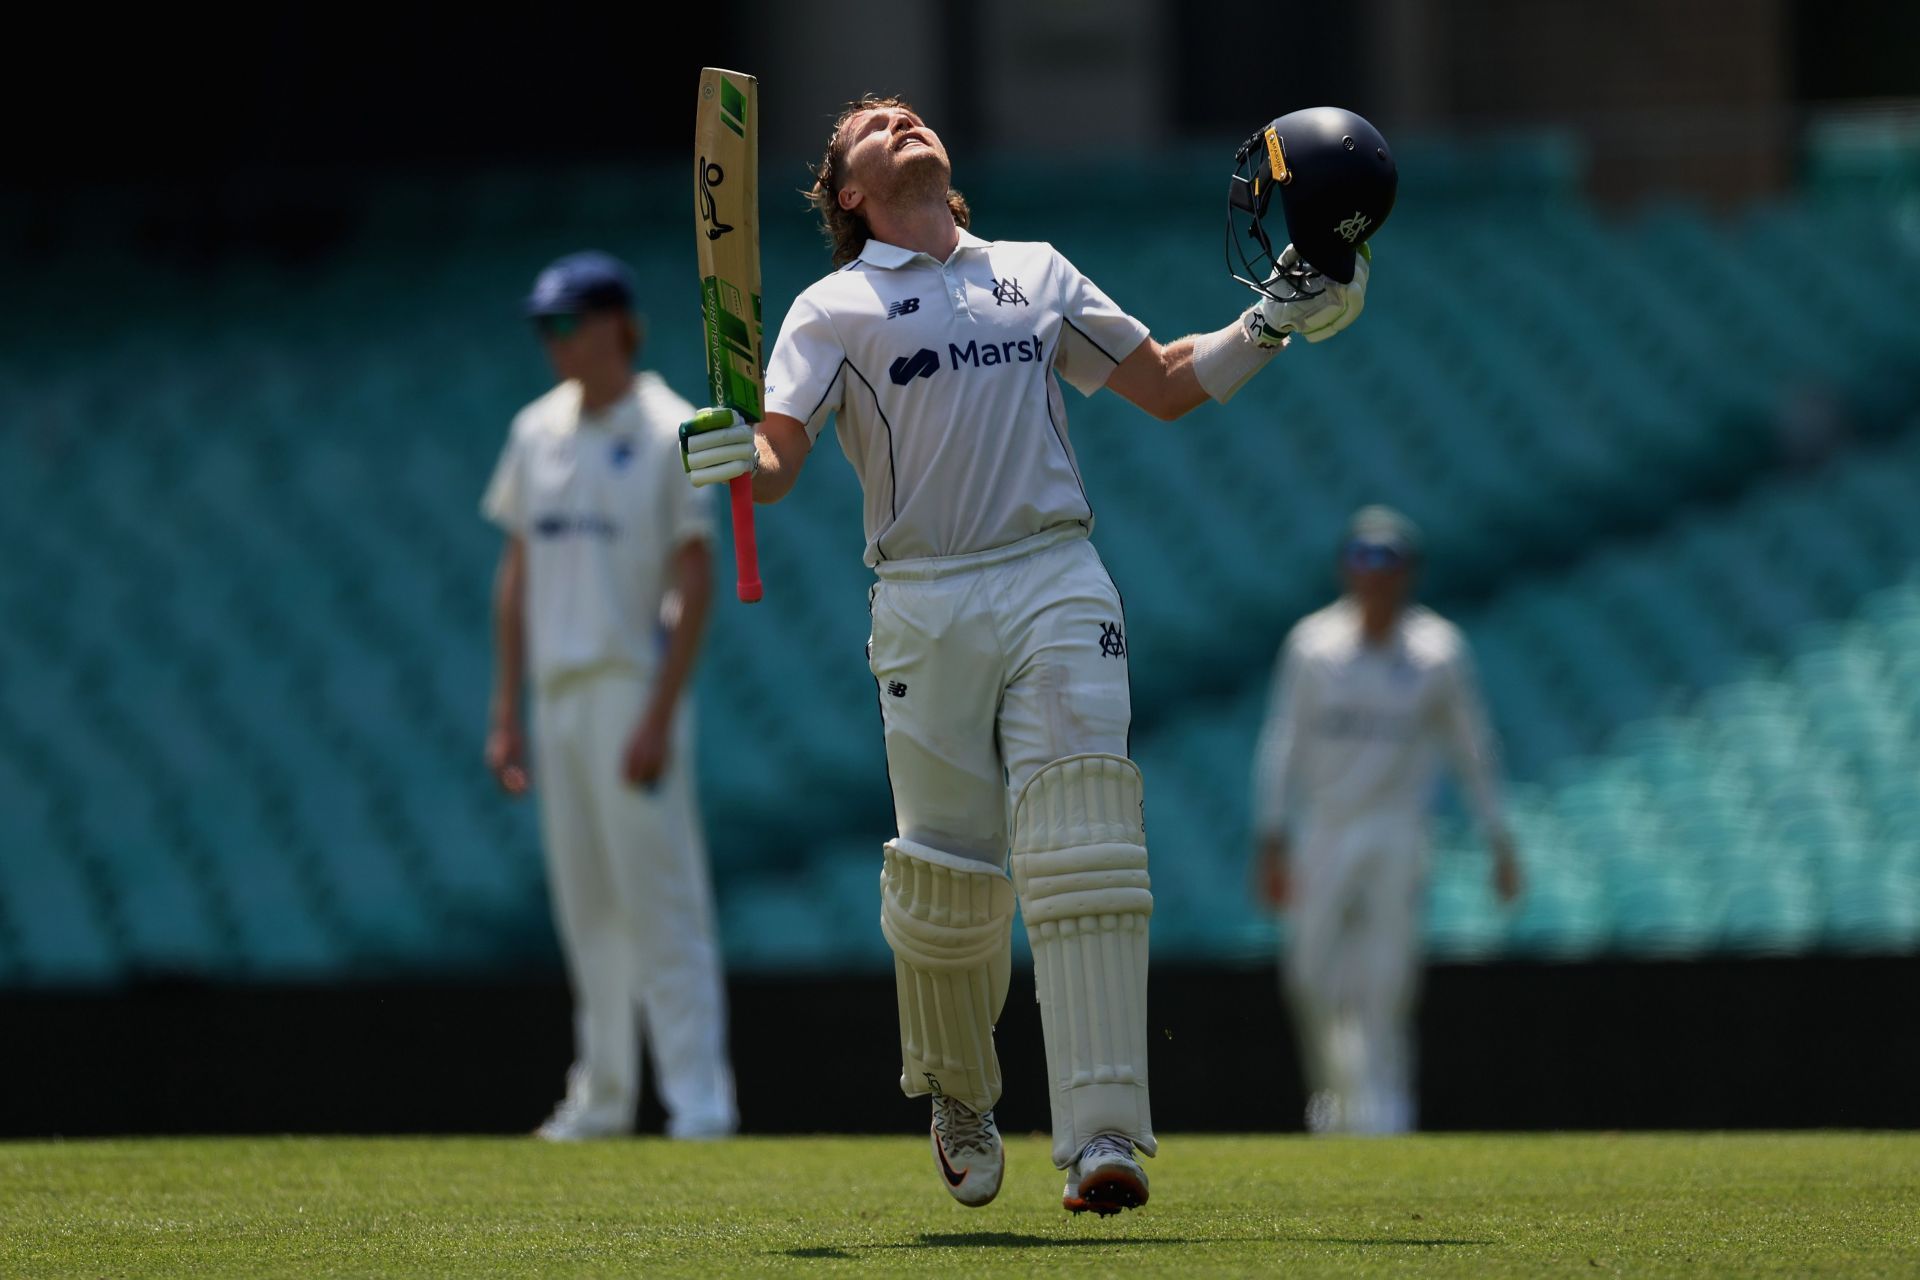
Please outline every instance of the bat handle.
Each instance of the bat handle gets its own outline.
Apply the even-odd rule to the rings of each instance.
[[[733,478],[728,483],[730,497],[738,597],[742,602],[751,603],[761,601],[763,593],[759,570],[754,521],[754,507],[751,473]]]

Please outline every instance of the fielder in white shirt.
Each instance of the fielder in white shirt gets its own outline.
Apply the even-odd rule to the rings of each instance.
[[[867,562],[872,568],[870,667],[878,685],[899,836],[883,846],[880,923],[895,955],[904,1092],[933,1098],[932,1153],[940,1180],[963,1205],[985,1205],[1001,1186],[1004,1150],[991,1113],[1002,1087],[992,1033],[1010,986],[1010,929],[1018,894],[1034,955],[1052,1099],[1054,1163],[1067,1172],[1063,1206],[1106,1214],[1146,1202],[1148,1182],[1135,1151],[1151,1155],[1146,1019],[1147,923],[1151,908],[1139,770],[1128,758],[1128,660],[1121,599],[1088,538],[1094,517],[1069,438],[1059,377],[1087,396],[1106,386],[1163,420],[1232,394],[1298,331],[1312,341],[1333,335],[1360,312],[1366,264],[1298,299],[1257,304],[1221,332],[1162,345],[1049,244],[985,240],[973,234],[942,141],[903,100],[864,98],[837,119],[813,189],[838,269],[803,292],[789,308],[768,365],[765,418],[756,429],[722,408],[701,412],[681,433],[693,482],[711,485],[752,471],[755,501],[772,503],[789,493],[829,416],[863,487]]]
[[[1345,595],[1298,623],[1280,651],[1253,782],[1260,866],[1267,899],[1290,917],[1283,964],[1309,1089],[1307,1124],[1315,1132],[1398,1133],[1415,1126],[1412,1022],[1420,975],[1420,911],[1429,814],[1442,761],[1450,762],[1494,855],[1494,889],[1504,902],[1520,892],[1519,863],[1501,817],[1496,775],[1496,750],[1479,695],[1466,642],[1454,625],[1409,601],[1418,550],[1417,531],[1390,508],[1371,507],[1356,514],[1340,554]]]
[[[711,597],[711,501],[683,483],[676,428],[691,408],[653,372],[633,373],[640,332],[627,271],[607,255],[589,252],[562,258],[541,274],[526,306],[561,383],[519,412],[484,497],[483,511],[506,535],[495,587],[496,658],[487,763],[510,795],[530,786],[520,715],[523,672],[531,679],[534,763],[554,915],[575,999],[576,1055],[565,1097],[536,1135],[551,1140],[598,1139],[631,1131],[639,1092],[641,1030],[654,1059],[670,1137],[725,1136],[737,1127],[733,1079],[725,1048],[726,1010],[703,835],[695,792],[689,680]]]

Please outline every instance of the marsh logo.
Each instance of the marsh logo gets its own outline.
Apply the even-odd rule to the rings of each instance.
[[[910,356],[897,358],[890,367],[890,377],[894,384],[904,386],[918,378],[931,377],[940,367],[940,361],[937,353],[930,349],[923,348]]]
[[[948,343],[948,364],[952,369],[993,367],[1004,365],[1033,363],[1044,359],[1044,347],[1037,334],[1026,338],[984,342],[971,340],[964,345]],[[923,348],[912,355],[897,358],[890,367],[890,378],[897,385],[904,386],[918,378],[929,378],[943,367],[938,353],[931,349]]]

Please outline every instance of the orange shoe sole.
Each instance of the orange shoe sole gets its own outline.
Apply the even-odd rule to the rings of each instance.
[[[1117,1214],[1125,1209],[1141,1207],[1148,1201],[1148,1192],[1144,1183],[1123,1171],[1116,1169],[1100,1173],[1088,1184],[1081,1187],[1078,1195],[1063,1196],[1063,1208],[1072,1213],[1092,1212],[1102,1217]]]

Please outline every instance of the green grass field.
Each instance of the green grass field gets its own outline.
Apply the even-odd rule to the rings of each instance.
[[[90,1276],[796,1274],[1032,1275],[1069,1267],[1075,1275],[1458,1275],[1920,1275],[1920,1135],[1435,1136],[1396,1140],[1170,1137],[1152,1163],[1153,1203],[1116,1219],[1065,1216],[1041,1138],[1013,1139],[1007,1183],[995,1205],[971,1212],[952,1203],[934,1178],[923,1141],[911,1139],[752,1139],[707,1146],[644,1140],[561,1147],[509,1139],[328,1139],[75,1141],[0,1145],[0,1276]]]

